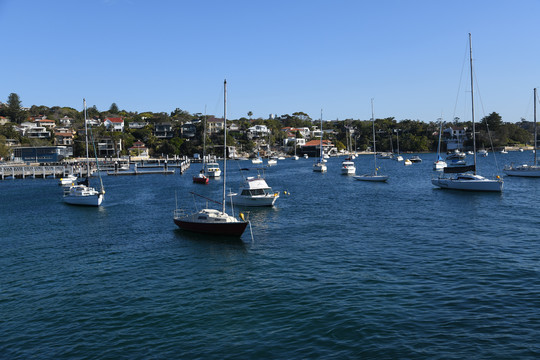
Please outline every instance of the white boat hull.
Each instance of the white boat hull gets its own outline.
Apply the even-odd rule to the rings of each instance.
[[[313,166],[313,171],[316,172],[326,172],[327,170],[327,168],[325,164],[321,163],[318,163]]]
[[[68,204],[72,205],[91,206],[100,206],[104,198],[104,194],[97,191],[95,189],[86,187],[87,186],[78,185],[65,190],[63,201]]]
[[[445,168],[449,165],[444,161],[441,160],[434,162],[433,167],[434,170],[440,170]]]
[[[231,196],[233,204],[237,206],[256,207],[269,207],[273,206],[279,196],[275,195],[259,196],[243,196],[238,194]]]
[[[448,189],[470,191],[502,192],[503,186],[503,181],[499,179],[495,180],[488,179],[478,176],[477,175],[477,179],[470,179],[466,180],[453,177],[449,178],[445,178],[441,177],[432,179],[432,184],[442,189]]]
[[[505,174],[509,176],[528,177],[540,177],[540,166],[519,166],[517,167],[512,167],[506,168],[503,170]]]
[[[368,174],[364,175],[354,176],[355,180],[363,181],[378,182],[385,182],[388,180],[388,176],[386,175],[371,175]]]
[[[355,174],[355,170],[357,170],[353,167],[348,167],[346,168],[342,168],[341,173],[344,175],[353,175]]]

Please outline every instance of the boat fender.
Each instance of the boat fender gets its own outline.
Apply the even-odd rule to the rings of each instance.
[[[275,192],[274,195],[274,197],[277,197],[279,194],[279,192]]]
[[[243,213],[240,213],[239,215],[242,220],[245,221],[245,218]]]

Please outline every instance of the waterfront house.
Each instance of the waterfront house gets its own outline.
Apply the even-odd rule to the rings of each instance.
[[[103,122],[105,126],[108,131],[123,132],[124,128],[124,121],[122,117],[106,117]]]
[[[131,129],[141,129],[147,126],[148,124],[148,122],[129,122],[128,124],[128,128]]]
[[[133,156],[139,159],[147,159],[149,158],[149,154],[148,149],[142,141],[138,140],[139,141],[134,142],[132,147],[128,149],[131,156]]]
[[[253,138],[266,137],[269,133],[270,132],[266,125],[255,125],[249,128],[248,128],[247,132],[248,138],[253,139]]]
[[[73,144],[74,136],[73,132],[66,129],[57,129],[54,134],[55,140],[55,144],[58,145],[72,146]]]
[[[196,125],[191,122],[187,122],[183,124],[182,123],[181,129],[182,137],[187,138],[194,138],[196,134]]]
[[[303,154],[307,154],[311,157],[320,157],[320,139],[316,139],[308,142],[300,148],[302,153]],[[334,146],[334,144],[330,140],[323,140],[323,151],[326,155],[338,150]]]
[[[99,157],[118,157],[122,149],[122,141],[123,140],[119,139],[115,142],[112,138],[108,137],[104,137],[99,139],[97,145],[97,152]]]

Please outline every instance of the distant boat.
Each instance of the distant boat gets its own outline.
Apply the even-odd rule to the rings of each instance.
[[[478,155],[485,157],[489,156],[488,155],[488,154],[487,150],[483,149],[479,150],[478,151]]]
[[[356,168],[354,162],[351,160],[346,160],[342,162],[341,173],[341,174],[346,175],[354,175],[356,171]]]
[[[206,176],[215,178],[221,176],[221,170],[218,163],[216,162],[210,162],[206,164],[206,167],[205,172]]]
[[[405,159],[404,164],[405,166],[412,165],[412,161],[409,159]]]
[[[445,189],[494,192],[502,192],[503,182],[501,178],[497,176],[497,179],[492,180],[479,175],[476,172],[476,138],[475,129],[474,106],[474,93],[472,53],[472,47],[471,34],[469,34],[470,58],[470,71],[471,93],[472,128],[474,156],[474,165],[471,169],[472,173],[468,173],[462,172],[454,174],[449,177],[440,176],[432,179],[432,184],[440,188]],[[444,173],[449,173],[449,167],[444,169]]]
[[[202,163],[202,167],[199,173],[192,178],[193,182],[195,183],[204,184],[208,184],[209,182],[209,178],[205,174],[205,159],[206,161],[205,155],[206,133],[206,113],[204,118],[203,137],[203,152]]]
[[[234,205],[253,207],[258,207],[273,206],[275,202],[279,197],[279,192],[274,192],[264,179],[260,175],[257,177],[247,177],[239,189],[238,193],[230,193],[229,195]]]
[[[536,88],[534,88],[534,151],[533,149],[534,156],[532,165],[526,164],[515,166],[512,163],[510,166],[506,166],[503,170],[506,175],[510,176],[533,177],[540,177],[540,166],[538,166],[537,157],[537,128],[536,113],[537,95]]]
[[[509,154],[507,153],[509,152],[504,149],[499,152],[502,154]]]
[[[361,181],[384,182],[388,180],[388,176],[384,175],[378,174],[377,161],[376,163],[377,157],[376,147],[375,130],[375,120],[373,106],[373,99],[371,99],[372,121],[372,132],[373,142],[374,164],[374,169],[373,173],[356,176],[354,176],[354,179]]]
[[[262,158],[260,156],[258,151],[257,156],[257,158],[252,159],[252,164],[262,164],[263,162]]]
[[[415,163],[422,162],[422,159],[417,155],[413,156],[410,159],[411,162]]]
[[[86,154],[87,170],[87,175],[86,179],[77,183],[77,185],[73,185],[69,187],[64,187],[64,192],[63,201],[68,204],[74,205],[91,206],[100,206],[104,198],[105,191],[99,170],[99,164],[96,157],[96,165],[98,168],[98,175],[100,182],[101,188],[99,191],[94,188],[89,186],[90,169],[89,154],[88,129],[86,114],[87,114],[86,107],[86,102],[83,98],[84,113],[85,131]],[[94,142],[92,140],[95,155],[96,154]]]
[[[194,232],[218,235],[240,237],[246,229],[248,222],[243,218],[243,214],[240,214],[241,219],[237,219],[234,215],[230,215],[226,213],[225,196],[226,189],[227,139],[226,112],[226,81],[224,81],[224,144],[223,179],[222,202],[220,203],[222,206],[221,212],[220,210],[206,208],[191,214],[186,214],[183,209],[175,208],[173,220],[175,224],[181,229]]]
[[[69,186],[73,185],[76,180],[77,180],[77,176],[73,175],[74,174],[70,174],[68,175],[63,177],[59,179],[59,185],[62,186]]]
[[[327,171],[327,169],[323,155],[323,138],[322,113],[322,109],[321,112],[321,120],[320,118],[321,126],[320,149],[320,156],[318,162],[316,162],[313,166],[313,171],[316,172],[320,172],[322,173]]]
[[[441,140],[442,132],[442,127],[443,123],[441,118],[440,125],[439,136],[437,152],[437,160],[434,162],[433,167],[434,170],[441,170],[447,167],[447,163],[444,161],[440,155]]]
[[[455,159],[461,160],[466,158],[466,154],[457,149],[453,152],[446,156],[446,160],[457,160]]]

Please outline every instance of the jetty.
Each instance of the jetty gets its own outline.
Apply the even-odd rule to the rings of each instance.
[[[69,174],[76,174],[80,177],[86,176],[86,168],[82,167],[77,167],[70,165],[37,165],[16,164],[12,165],[0,165],[0,180],[11,179],[40,178],[60,178]]]

